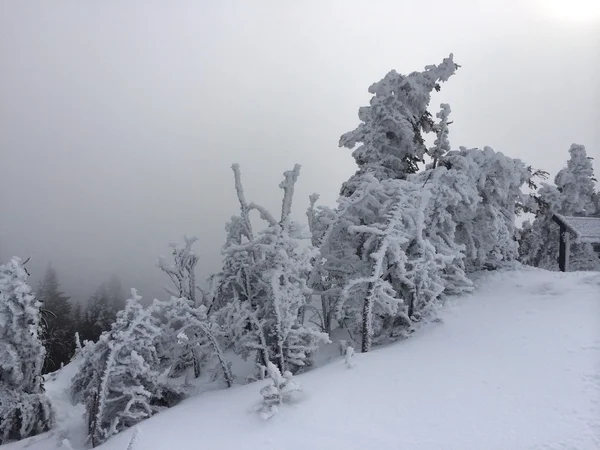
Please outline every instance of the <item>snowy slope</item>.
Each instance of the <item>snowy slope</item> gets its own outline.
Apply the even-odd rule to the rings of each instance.
[[[297,378],[306,391],[297,403],[282,407],[280,413],[265,422],[251,409],[259,402],[261,382],[200,395],[141,424],[135,450],[237,449],[286,450],[329,449],[485,450],[554,449],[591,450],[600,448],[600,273],[555,273],[532,269],[514,271],[486,274],[477,281],[481,285],[474,294],[453,300],[442,313],[444,323],[424,327],[411,339],[355,357],[355,367],[348,369],[341,359]],[[83,422],[73,417],[80,412],[62,401],[56,405],[61,411],[60,426],[67,431],[74,449],[82,448],[81,438]],[[26,448],[37,450],[59,448],[66,433],[56,433],[5,446],[7,450]],[[132,433],[130,429],[98,448],[105,450],[125,450]],[[63,388],[53,389],[51,381],[48,389],[56,402]],[[55,384],[64,386],[66,376],[60,374]]]

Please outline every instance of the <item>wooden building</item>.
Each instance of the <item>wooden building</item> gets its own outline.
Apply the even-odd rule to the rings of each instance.
[[[559,263],[559,267],[562,272],[569,272],[569,258],[571,238],[578,243],[583,243],[600,244],[600,217],[582,217],[564,216],[556,214],[552,218],[560,227]]]

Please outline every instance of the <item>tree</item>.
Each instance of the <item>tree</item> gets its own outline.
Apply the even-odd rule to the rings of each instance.
[[[175,316],[180,315],[186,316],[190,319],[207,321],[206,307],[201,311],[196,308],[204,305],[197,304],[196,294],[198,290],[195,279],[195,267],[198,261],[198,257],[191,248],[198,238],[185,236],[183,246],[171,243],[173,262],[169,263],[164,257],[159,258],[159,268],[168,275],[174,286],[165,288],[168,294],[173,295],[170,306],[163,305],[166,315],[166,324],[164,344],[165,354],[160,356],[171,363],[169,373],[171,377],[177,377],[186,372],[186,381],[190,381],[191,371],[196,379],[201,373],[201,365],[207,354],[201,352],[199,339],[206,339],[206,333],[198,334],[197,329],[193,336],[187,336],[182,342],[178,337],[182,331],[185,335],[185,321],[177,320]],[[204,301],[204,296],[201,295],[200,302]],[[183,304],[187,302],[187,307]]]
[[[262,388],[260,392],[263,398],[262,402],[258,410],[262,418],[266,420],[270,418],[278,412],[278,406],[284,403],[288,403],[293,400],[294,394],[302,391],[302,388],[294,382],[292,374],[288,371],[282,374],[275,364],[267,361],[266,371],[269,377],[270,384]]]
[[[339,145],[351,149],[355,148],[352,154],[359,168],[357,172],[342,186],[341,195],[348,196],[360,185],[362,176],[370,172],[377,180],[392,179],[403,179],[409,174],[417,172],[419,164],[428,150],[425,144],[424,135],[434,129],[434,123],[427,109],[432,91],[441,89],[439,83],[447,81],[454,73],[458,67],[453,61],[453,54],[440,64],[427,66],[424,71],[403,75],[392,70],[381,80],[370,87],[369,91],[373,96],[369,106],[359,108],[359,118],[361,122],[357,128],[341,136]]]
[[[364,353],[370,350],[374,337],[385,339],[398,337],[401,329],[408,327],[427,313],[444,290],[444,284],[442,279],[443,259],[424,235],[425,217],[424,212],[429,200],[429,193],[412,180],[391,180],[379,181],[372,177],[369,183],[364,183],[369,187],[370,195],[379,199],[384,218],[369,225],[351,225],[346,230],[362,237],[361,251],[368,255],[369,260],[362,259],[363,268],[359,273],[369,273],[349,278],[342,292],[343,302],[338,313],[347,316],[355,327],[360,319],[361,349]],[[358,190],[352,195],[360,197],[365,194]],[[369,181],[368,176],[363,179]]]
[[[517,260],[518,254],[516,217],[522,208],[522,204],[529,202],[529,197],[523,193],[522,188],[535,174],[521,160],[510,158],[488,147],[482,150],[461,148],[457,151],[451,151],[440,160],[440,165],[446,167],[450,176],[456,177],[457,182],[452,183],[454,187],[465,194],[463,201],[452,208],[453,220],[456,225],[455,241],[465,247],[465,257],[464,262],[467,272],[496,269]]]
[[[133,288],[131,299],[127,300],[125,309],[119,312],[110,330],[103,332],[96,343],[88,343],[82,350],[82,361],[77,372],[72,381],[71,392],[71,399],[74,404],[82,402],[86,407],[88,430],[88,437],[93,447],[100,445],[113,435],[132,426],[166,407],[171,406],[183,397],[180,391],[159,381],[160,370],[161,365],[155,345],[162,331],[159,321],[152,313],[152,309],[146,309],[140,303],[141,298]]]
[[[433,160],[433,168],[436,168],[438,160],[451,150],[449,138],[448,139],[449,132],[448,125],[452,122],[448,122],[448,118],[451,111],[450,105],[442,103],[440,106],[440,110],[435,116],[440,119],[440,122],[434,126],[436,133],[436,138],[434,142],[434,146],[428,151],[429,155]]]
[[[44,365],[44,373],[51,372],[57,370],[64,364],[68,363],[73,355],[74,349],[72,337],[75,331],[75,325],[72,315],[72,307],[69,301],[69,297],[60,291],[57,274],[54,268],[49,263],[44,278],[40,283],[38,289],[37,296],[42,305],[44,311],[43,332],[43,340],[46,351],[46,355]]]
[[[0,445],[12,440],[19,440],[48,430],[54,421],[49,399],[44,395],[42,372],[45,350],[39,336],[40,324],[40,304],[31,292],[31,288],[26,284],[27,274],[23,267],[19,258],[14,258],[8,263],[0,267]]]
[[[588,157],[584,145],[572,144],[569,151],[570,157],[565,168],[558,172],[554,180],[554,186],[544,183],[537,193],[540,205],[533,223],[524,225],[521,235],[520,246],[520,256],[523,263],[551,270],[558,270],[559,238],[559,226],[551,219],[555,213],[567,216],[600,216],[600,211],[597,206],[596,180],[593,171],[592,158]],[[590,243],[572,243],[570,253],[570,270],[600,270],[600,259]]]
[[[220,331],[218,325],[209,320],[207,313],[207,308],[203,305],[194,308],[188,299],[172,297],[169,302],[161,302],[155,301],[154,307],[160,311],[166,322],[161,338],[163,353],[170,355],[169,359],[175,364],[187,366],[180,361],[194,360],[188,365],[195,367],[195,361],[199,365],[203,361],[211,357],[216,357],[221,374],[228,387],[232,387],[233,381],[230,365],[225,356],[219,341]],[[196,378],[200,374],[200,369],[197,370]]]
[[[231,333],[229,337],[235,350],[245,358],[255,352],[259,364],[265,368],[270,361],[282,371],[295,372],[311,363],[310,356],[318,349],[319,343],[328,341],[327,336],[320,331],[306,327],[300,319],[308,295],[307,279],[311,271],[314,249],[301,247],[302,241],[308,237],[300,226],[290,219],[295,184],[301,167],[297,164],[293,170],[284,172],[284,179],[280,186],[283,192],[281,219],[276,220],[267,210],[255,204],[246,202],[238,165],[233,165],[235,183],[242,214],[230,222],[225,258],[224,270],[221,277],[227,283],[225,291],[231,292],[232,297],[229,303],[220,310],[219,314],[225,329]],[[267,223],[267,228],[254,235],[249,217],[250,210],[258,210],[261,216]]]
[[[359,108],[360,126],[340,137],[340,146],[354,149],[353,155],[359,170],[343,184],[334,217],[322,239],[320,277],[323,293],[328,305],[334,304],[339,323],[348,329],[353,337],[355,332],[362,334],[362,349],[367,352],[373,339],[377,341],[396,337],[417,318],[439,293],[438,268],[431,272],[431,279],[422,282],[438,286],[432,292],[434,296],[417,291],[421,282],[413,269],[426,261],[438,267],[443,259],[422,236],[424,221],[423,214],[428,202],[421,202],[424,182],[410,178],[416,173],[426,154],[430,153],[436,162],[449,149],[447,120],[450,109],[448,105],[442,105],[439,124],[435,124],[428,109],[432,91],[440,89],[440,83],[448,80],[458,68],[451,55],[438,65],[427,66],[424,71],[402,75],[393,70],[368,89],[372,96],[369,106]],[[425,146],[425,134],[436,131],[437,138],[432,149]],[[405,272],[410,272],[414,277],[410,281]],[[422,215],[410,217],[411,212]]]
[[[120,279],[114,274],[110,279],[102,283],[93,294],[84,313],[84,317],[82,321],[82,328],[78,330],[82,339],[92,341],[97,341],[102,332],[109,330],[112,324],[115,320],[118,312],[124,308],[125,304],[125,297]]]

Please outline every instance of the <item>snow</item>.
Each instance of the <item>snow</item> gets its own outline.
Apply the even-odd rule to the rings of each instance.
[[[499,271],[480,274],[475,281],[478,287],[472,294],[452,299],[441,312],[442,321],[423,326],[409,339],[351,357],[354,367],[349,371],[343,356],[334,359],[328,365],[294,377],[304,390],[294,403],[281,405],[277,414],[265,422],[255,411],[261,400],[260,389],[269,384],[267,380],[225,390],[208,392],[188,400],[141,423],[134,450],[194,449],[295,450],[341,449],[480,450],[590,450],[600,448],[600,272],[556,273],[528,267],[514,271]],[[84,423],[79,417],[83,408],[68,405],[66,389],[70,377],[75,371],[73,363],[49,378],[46,387],[57,410],[58,431],[4,446],[6,450],[70,448],[61,442],[67,437],[74,450],[83,449]],[[98,448],[104,450],[125,450],[135,431],[130,428]]]

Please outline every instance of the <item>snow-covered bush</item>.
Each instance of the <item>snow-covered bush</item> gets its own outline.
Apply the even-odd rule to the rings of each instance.
[[[165,407],[171,406],[182,398],[181,391],[158,380],[160,363],[155,344],[162,330],[157,318],[152,315],[152,311],[143,307],[140,303],[141,297],[132,289],[132,298],[127,301],[125,310],[119,312],[116,320],[109,331],[104,332],[96,343],[89,343],[82,349],[79,370],[73,378],[71,389],[71,398],[73,403],[83,402],[86,407],[89,440],[94,447],[104,442],[111,436],[134,425]]]
[[[270,418],[278,412],[279,405],[292,401],[295,393],[303,391],[302,389],[293,379],[291,372],[286,371],[282,374],[278,368],[270,361],[266,363],[266,368],[270,383],[266,386],[262,388],[260,392],[263,398],[262,403],[258,409],[261,416],[265,420]]]
[[[305,326],[301,319],[301,312],[311,291],[307,286],[307,279],[311,273],[314,250],[308,246],[302,246],[302,241],[308,238],[301,227],[290,218],[295,183],[299,174],[300,166],[296,165],[293,170],[285,172],[280,188],[284,191],[281,216],[278,221],[265,209],[253,203],[247,203],[241,182],[239,167],[234,164],[235,185],[241,208],[240,216],[234,218],[228,225],[228,239],[224,248],[225,260],[221,278],[224,284],[221,293],[229,296],[225,306],[218,311],[221,322],[235,351],[244,357],[256,356],[258,364],[265,366],[270,361],[281,370],[294,372],[311,363],[310,357],[318,349],[319,343],[328,341],[327,335],[317,330]],[[268,226],[259,233],[254,234],[249,216],[250,210],[257,210]]]
[[[31,293],[31,288],[26,284],[27,274],[21,263],[21,259],[14,257],[6,264],[0,266],[0,445],[12,440],[19,440],[46,431],[53,425],[53,415],[49,399],[44,395],[42,373],[45,351],[39,337],[40,323],[40,304]]]

